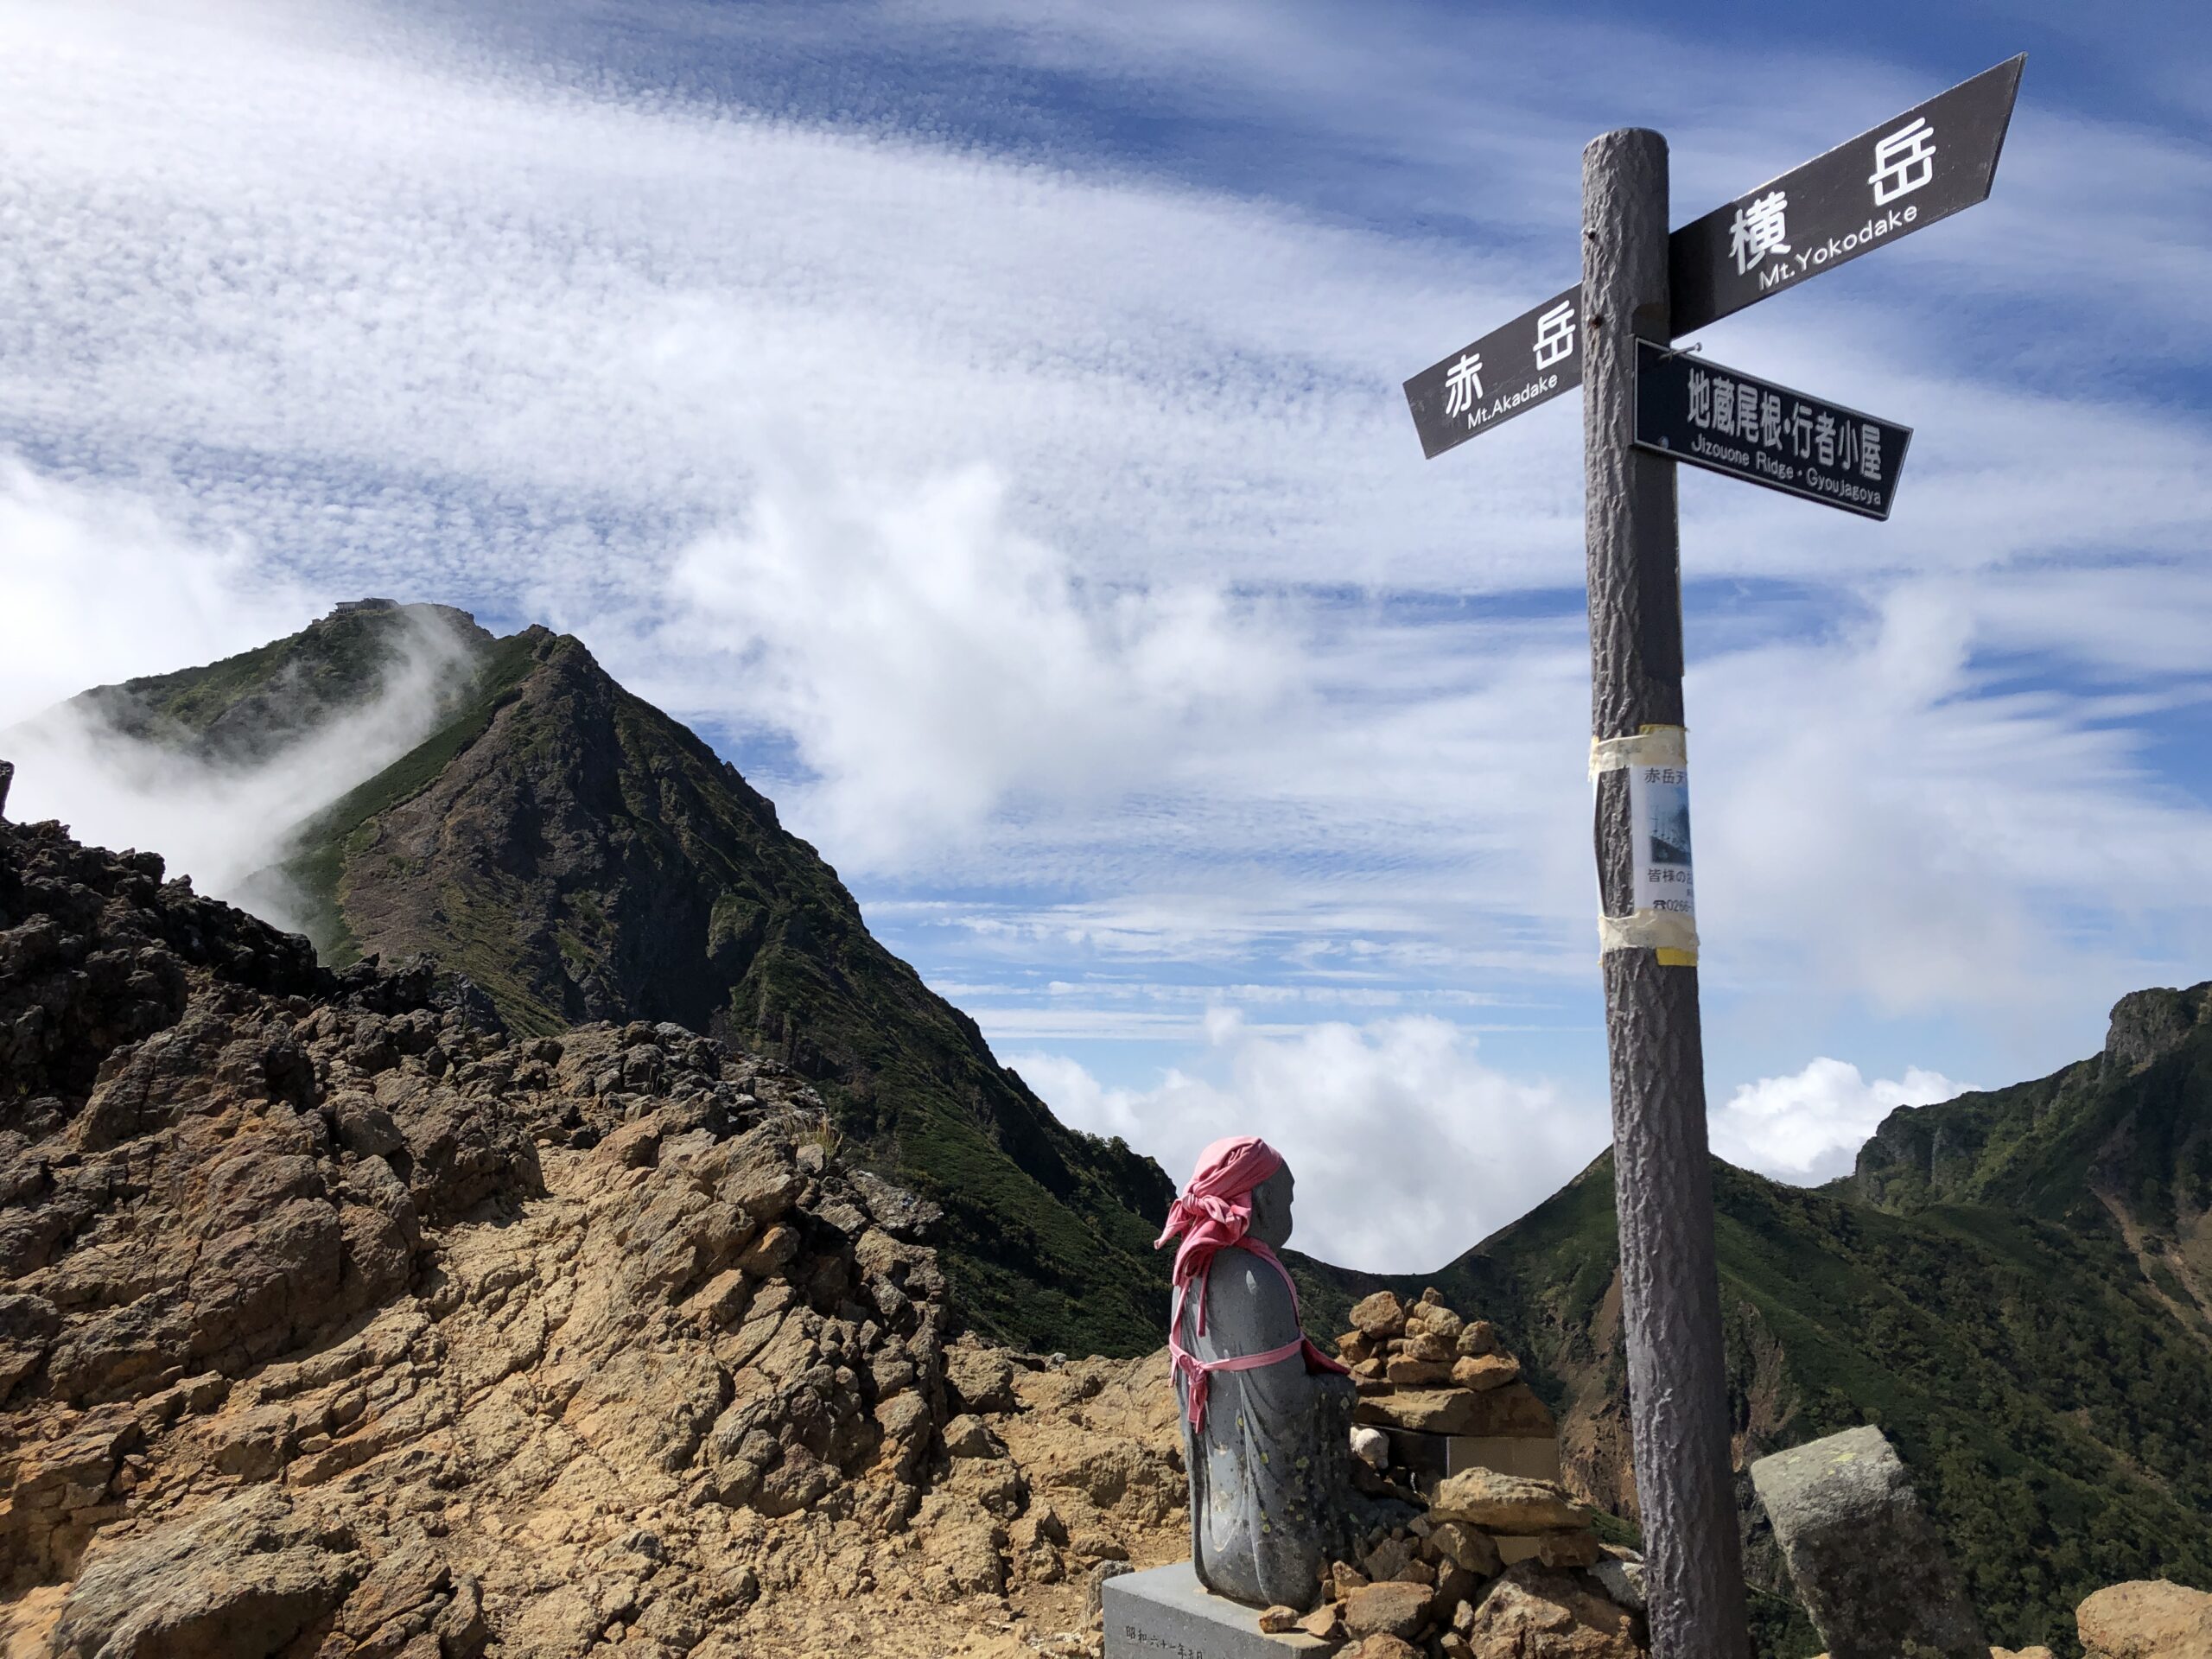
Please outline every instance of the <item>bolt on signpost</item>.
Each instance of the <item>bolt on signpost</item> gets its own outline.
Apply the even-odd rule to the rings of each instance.
[[[1668,234],[1668,147],[1657,132],[1624,129],[1597,138],[1585,149],[1583,282],[1408,379],[1404,389],[1426,454],[1432,457],[1579,385],[1585,389],[1586,518],[1600,953],[1606,1001],[1623,1300],[1635,1471],[1646,1548],[1649,1625],[1657,1659],[1745,1659],[1750,1650],[1732,1471],[1703,1082],[1682,690],[1683,654],[1674,462],[1685,461],[1869,518],[1887,519],[1910,429],[1670,348],[1671,342],[1753,302],[1986,199],[2025,61],[2015,57]]]

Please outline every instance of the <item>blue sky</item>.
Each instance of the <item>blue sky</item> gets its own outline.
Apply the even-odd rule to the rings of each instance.
[[[1567,399],[1427,463],[1398,381],[1573,280],[1582,143],[1620,124],[1669,134],[1677,223],[2019,50],[2030,64],[1990,202],[1706,331],[1713,356],[1916,428],[1895,519],[1879,526],[1699,474],[1681,488],[1709,1076],[1718,1145],[1786,1179],[1830,1175],[1888,1106],[2042,1073],[2093,1050],[2121,992],[2212,976],[2212,630],[2211,29],[2197,8],[1325,6],[1276,3],[677,5],[0,4],[0,723],[83,686],[239,650],[361,593],[447,601],[503,629],[537,620],[580,633],[627,684],[700,727],[843,872],[880,934],[963,1007],[1065,1117],[1153,1151],[1179,1179],[1205,1139],[1256,1128],[1301,1165],[1301,1243],[1364,1267],[1433,1266],[1544,1196],[1604,1145],[1605,1116],[1590,868],[1578,415]],[[288,780],[178,780],[41,755],[18,795],[105,836],[168,847],[216,887],[346,766],[327,755]],[[404,698],[375,741],[405,740]]]

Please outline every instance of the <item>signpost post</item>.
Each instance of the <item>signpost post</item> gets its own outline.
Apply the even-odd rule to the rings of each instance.
[[[1669,348],[1670,342],[1759,299],[1986,199],[2024,61],[2016,57],[1669,234],[1668,147],[1659,133],[1629,129],[1602,135],[1584,151],[1583,283],[1404,383],[1424,453],[1433,456],[1580,385],[1584,388],[1586,541],[1600,953],[1606,999],[1624,1331],[1653,1648],[1657,1659],[1748,1659],[1749,1638],[1732,1471],[1703,1078],[1688,810],[1675,462],[1682,460],[1873,518],[1887,518],[1910,430]],[[1727,425],[1717,410],[1721,381],[1728,385]]]

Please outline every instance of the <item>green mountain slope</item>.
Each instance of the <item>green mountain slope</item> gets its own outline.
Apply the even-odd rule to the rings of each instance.
[[[2185,990],[2161,989],[2134,993],[2116,1005],[2104,1052],[2044,1079],[1891,1114],[1861,1151],[1848,1185],[1855,1197],[1899,1214],[1912,1214],[1942,1203],[2012,1208],[2122,1245],[2176,1317],[2212,1344],[2212,982]]]
[[[2196,1165],[2212,1115],[2204,987],[2123,1001],[2105,1054],[2037,1084],[1895,1115],[1862,1156],[1859,1179],[1817,1192],[1794,1188],[1715,1162],[1717,1233],[1738,1462],[1861,1421],[1879,1423],[1901,1447],[1997,1641],[2076,1652],[2071,1610],[2088,1592],[2116,1580],[2157,1576],[2212,1588],[2212,1353],[2196,1300],[2164,1281],[2142,1238],[2201,1238],[2207,1196]],[[1433,1275],[1386,1281],[1303,1262],[1300,1271],[1319,1322],[1377,1283],[1408,1291],[1433,1282],[1459,1307],[1497,1319],[1561,1420],[1563,1446],[1575,1483],[1621,1516],[1635,1516],[1618,1308],[1611,1154],[1535,1211]],[[1787,1584],[1754,1523],[1749,1541],[1767,1652],[1789,1659],[1819,1645],[1781,1599]],[[2121,1226],[2097,1192],[2126,1179],[2133,1216],[2164,1217],[2163,1235]]]
[[[399,605],[375,600],[346,604],[301,632],[213,664],[90,689],[64,706],[118,733],[220,764],[263,761],[338,716],[372,702],[412,649],[426,671],[442,671],[448,697],[462,694],[468,669],[494,642],[466,613],[439,605]]]
[[[943,1253],[965,1307],[993,1335],[1033,1348],[1129,1355],[1156,1346],[1166,1277],[1149,1245],[1173,1193],[1158,1166],[1121,1145],[1071,1131],[989,1051],[975,1025],[871,937],[849,893],[813,849],[780,827],[772,804],[683,726],[620,689],[578,640],[536,628],[496,641],[473,628],[436,727],[420,745],[305,824],[276,880],[327,961],[428,954],[476,982],[517,1030],[544,1033],[584,1019],[673,1020],[781,1058],[816,1084],[863,1155],[946,1209]],[[275,731],[296,735],[374,683],[376,652],[395,648],[400,607],[353,609],[245,658],[124,688],[148,734]],[[285,702],[286,687],[323,687],[296,709]]]

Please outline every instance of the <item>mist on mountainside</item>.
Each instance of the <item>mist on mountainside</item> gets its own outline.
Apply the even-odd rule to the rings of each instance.
[[[318,683],[311,663],[287,661],[255,690],[250,717],[203,724],[162,702],[160,677],[88,691],[0,733],[0,753],[18,765],[9,812],[18,823],[57,818],[86,842],[159,852],[172,875],[190,875],[200,892],[232,902],[289,931],[301,930],[301,912],[288,883],[268,874],[283,859],[298,825],[418,744],[474,678],[475,644],[461,613],[411,605],[352,613],[379,618],[361,696]]]

